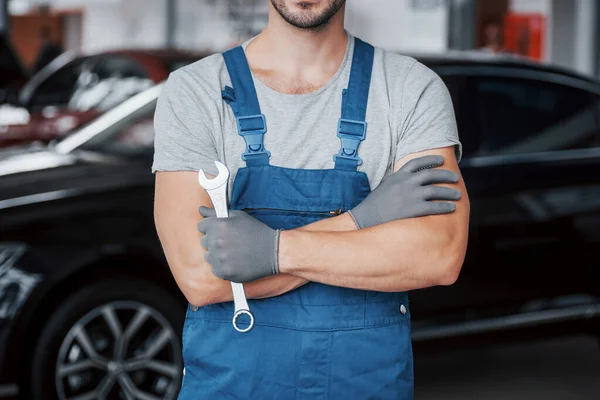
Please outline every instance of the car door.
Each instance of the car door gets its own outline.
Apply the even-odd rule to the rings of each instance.
[[[598,110],[600,86],[585,80],[552,72],[497,67],[489,70],[481,68],[471,77],[473,94],[476,106],[475,116],[483,136],[480,146],[465,163],[465,167],[473,169],[480,178],[475,189],[479,253],[485,255],[477,269],[478,278],[496,306],[516,307],[521,311],[555,308],[583,301],[596,290],[594,283],[595,268],[600,260],[598,250],[600,226],[600,151]]]
[[[471,199],[471,222],[469,246],[465,263],[458,282],[451,287],[426,289],[413,296],[414,311],[422,310],[423,318],[474,319],[561,307],[590,300],[589,295],[594,293],[598,275],[595,269],[600,260],[598,246],[600,239],[600,157],[598,126],[599,87],[584,80],[556,73],[510,67],[473,65],[469,66],[441,68],[437,71],[446,82],[453,96],[461,140],[466,150],[460,167]]]

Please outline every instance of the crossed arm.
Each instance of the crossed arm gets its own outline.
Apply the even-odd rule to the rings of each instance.
[[[463,193],[454,213],[399,220],[358,231],[352,218],[347,214],[317,222],[298,229],[282,232],[279,247],[279,266],[281,274],[244,284],[248,298],[264,298],[280,295],[312,281],[333,285],[380,291],[400,291],[451,284],[457,279],[465,255],[468,232],[469,202],[462,177],[455,187]],[[196,223],[201,218],[197,210],[200,205],[211,206],[210,197],[197,185],[197,175],[193,172],[157,173],[155,200],[155,220],[159,237],[175,280],[190,303],[198,306],[232,300],[229,282],[217,278],[204,258],[205,249],[200,245],[201,234],[196,231]],[[409,155],[395,165],[396,171],[412,158],[430,154],[439,154],[445,157],[444,168],[460,174],[452,148],[442,148]],[[307,252],[307,248],[319,250]]]

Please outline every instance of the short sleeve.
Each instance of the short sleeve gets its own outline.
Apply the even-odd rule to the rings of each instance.
[[[211,174],[214,169],[213,161],[218,159],[216,145],[208,122],[206,107],[202,102],[202,90],[182,69],[171,74],[164,85],[158,100],[154,117],[155,139],[152,172],[163,171],[181,171],[190,170],[197,171],[202,168]]]
[[[462,146],[459,140],[456,121],[451,97],[445,84],[437,74],[419,62],[415,61],[408,73],[404,82],[401,97],[401,107],[396,121],[397,133],[397,142],[394,162],[411,153],[419,152],[444,147],[454,146],[458,162],[462,155]]]

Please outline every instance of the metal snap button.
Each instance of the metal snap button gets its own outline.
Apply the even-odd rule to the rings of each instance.
[[[198,307],[196,306],[191,306],[191,310],[194,312],[198,311]]]
[[[400,310],[401,314],[405,315],[407,311],[406,307],[402,304],[400,307]]]

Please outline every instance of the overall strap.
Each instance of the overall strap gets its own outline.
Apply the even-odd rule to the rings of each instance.
[[[265,116],[261,112],[260,107],[250,69],[243,48],[239,46],[223,53],[227,69],[231,79],[233,88],[226,86],[222,93],[222,97],[231,107],[236,118],[238,132],[246,142],[246,150],[241,156],[248,166],[269,165],[270,153],[264,148],[263,139],[267,129]]]
[[[374,58],[374,47],[355,37],[354,51],[348,88],[343,91],[342,104],[342,114],[338,124],[337,135],[341,141],[341,148],[338,154],[334,156],[336,169],[349,170],[356,170],[358,166],[362,164],[362,160],[358,155],[358,148],[360,144],[366,137],[367,124],[365,120]]]

